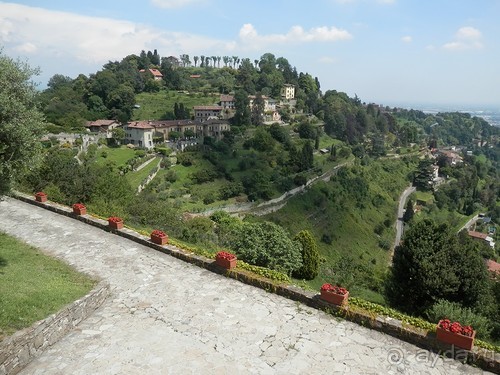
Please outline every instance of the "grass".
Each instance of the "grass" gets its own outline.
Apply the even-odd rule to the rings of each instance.
[[[199,93],[180,93],[172,91],[161,91],[157,93],[141,93],[136,96],[136,103],[141,107],[134,110],[133,120],[163,120],[174,119],[174,107],[175,103],[183,103],[185,108],[189,109],[192,117],[194,115],[193,110],[193,106],[202,105],[213,105],[220,100],[218,95],[206,95]]]
[[[123,146],[119,148],[112,148],[104,147],[97,151],[97,163],[102,164],[102,165],[109,162],[114,162],[118,166],[126,165],[127,161],[135,157],[135,151],[126,147],[127,146]],[[103,153],[105,153],[106,157],[103,157]]]
[[[94,280],[83,274],[77,272],[63,262],[45,255],[36,249],[4,233],[0,232],[0,294],[0,338],[10,335],[16,331],[29,326],[57,311],[69,303],[83,296],[90,291],[95,284]]]
[[[156,157],[154,160],[150,162],[147,166],[136,172],[129,172],[125,175],[131,186],[135,189],[144,181],[151,172],[157,165],[158,161]]]

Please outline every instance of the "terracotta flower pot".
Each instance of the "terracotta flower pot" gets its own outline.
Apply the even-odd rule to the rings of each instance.
[[[73,213],[77,215],[85,215],[87,214],[87,210],[86,207],[80,208],[73,207]]]
[[[108,221],[108,224],[111,229],[113,229],[117,230],[122,229],[124,225],[123,220],[121,221]]]
[[[154,235],[156,234],[151,234],[151,241],[154,243],[159,245],[163,245],[168,244],[168,236],[166,235],[162,236]]]
[[[237,258],[230,259],[230,260],[222,258],[216,258],[216,264],[221,267],[227,269],[231,269],[236,267],[237,263]]]
[[[42,203],[47,201],[47,195],[38,194],[36,195],[35,196],[36,201],[41,202],[42,202]]]
[[[454,345],[454,346],[468,350],[472,350],[473,345],[475,337],[476,331],[473,331],[472,337],[466,336],[459,333],[455,333],[444,329],[438,326],[436,330],[437,338],[440,341],[447,344]]]
[[[325,290],[321,290],[320,293],[320,297],[322,300],[331,304],[338,305],[340,306],[347,303],[349,292],[345,294],[340,294],[334,293],[330,291]]]

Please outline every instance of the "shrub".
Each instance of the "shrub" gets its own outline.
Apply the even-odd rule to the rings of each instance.
[[[242,225],[233,225],[232,233],[228,237],[230,242],[230,246],[237,254],[239,259],[258,266],[261,266],[280,271],[289,275],[294,271],[298,270],[302,265],[302,259],[300,246],[297,242],[291,240],[285,230],[281,227],[271,222],[255,223],[244,223],[243,221]]]
[[[475,313],[469,308],[463,308],[460,304],[441,299],[432,306],[426,313],[428,319],[432,322],[437,323],[442,319],[447,318],[453,321],[458,321],[463,325],[471,325],[477,332],[477,336],[483,339],[489,338],[493,327],[489,319],[481,315]]]
[[[301,268],[294,272],[294,277],[302,279],[311,280],[317,276],[319,271],[320,257],[318,249],[316,242],[314,238],[308,230],[302,230],[294,237],[294,241],[300,243],[302,250],[302,260],[303,264]]]

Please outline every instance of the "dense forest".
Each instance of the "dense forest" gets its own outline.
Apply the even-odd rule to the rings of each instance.
[[[132,225],[143,230],[162,229],[177,239],[210,252],[222,247],[229,249],[250,264],[267,268],[293,278],[302,285],[316,288],[325,281],[346,285],[356,295],[371,301],[396,307],[408,313],[434,319],[441,314],[467,316],[482,327],[482,337],[499,340],[500,304],[499,286],[488,276],[483,259],[498,259],[498,252],[456,232],[469,216],[483,211],[496,224],[500,220],[499,129],[491,126],[484,120],[465,113],[442,113],[431,115],[420,111],[383,107],[334,90],[322,92],[319,79],[298,71],[285,58],[266,53],[259,60],[229,56],[160,57],[156,50],[128,56],[121,61],[109,62],[94,74],[73,78],[55,75],[36,101],[46,120],[45,130],[52,133],[65,131],[85,134],[84,125],[87,120],[114,119],[124,123],[135,117],[134,109],[140,95],[158,96],[175,95],[176,108],[161,108],[166,118],[193,117],[183,102],[201,100],[217,102],[219,94],[233,94],[237,103],[230,129],[220,141],[207,137],[194,146],[173,154],[172,144],[158,144],[153,157],[161,159],[159,175],[138,194],[134,168],[127,167],[127,162],[138,163],[148,156],[145,150],[124,151],[117,141],[92,145],[85,151],[48,141],[44,142],[44,162],[17,180],[17,188],[30,192],[42,190],[48,192],[52,200],[67,204],[83,201],[93,213],[103,216],[119,215]],[[217,211],[217,207],[264,201],[277,197],[327,172],[328,178],[319,179],[301,194],[292,197],[282,209],[263,216],[247,214],[242,219]],[[295,102],[283,104],[279,110],[283,122],[263,126],[259,108],[249,108],[248,96],[267,97],[279,99],[283,84],[293,84],[296,89]],[[412,183],[418,188],[405,215],[406,234],[401,245],[394,250],[394,266],[391,263],[399,194]],[[461,156],[462,163],[451,166],[443,156],[434,159],[434,150],[452,148]],[[162,81],[155,80],[147,69],[158,69],[163,75]],[[409,282],[412,265],[424,276]],[[119,152],[131,152],[129,160],[112,159]],[[435,165],[443,182],[433,186]],[[441,267],[434,268],[437,259],[447,259]],[[464,291],[475,297],[463,298]]]

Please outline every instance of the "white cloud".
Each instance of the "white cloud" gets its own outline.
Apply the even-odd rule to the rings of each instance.
[[[483,48],[482,39],[482,33],[477,29],[473,27],[469,26],[465,26],[460,28],[455,34],[455,39],[452,41],[444,44],[443,48],[447,50],[454,51],[462,50],[479,49]]]
[[[25,42],[15,47],[15,50],[22,53],[32,54],[33,53],[38,51],[37,47],[33,44],[29,42]]]
[[[307,42],[330,42],[342,40],[347,40],[352,38],[352,36],[348,31],[334,27],[320,27],[312,28],[307,31],[300,26],[294,26],[285,34],[276,34],[260,35],[252,24],[244,24],[240,30],[239,35],[241,42],[247,46],[249,46],[258,48],[268,44]]]
[[[404,36],[400,39],[404,42],[407,43],[411,43],[412,41],[412,37],[410,36]]]
[[[66,12],[55,11],[9,3],[0,3],[0,42],[8,49],[23,53],[33,53],[35,50],[40,57],[65,58],[75,59],[89,64],[104,63],[110,60],[119,59],[129,54],[137,54],[142,50],[157,48],[165,55],[177,55],[202,50],[226,50],[231,47],[231,43],[191,34],[158,30],[148,26],[126,21],[107,18],[89,17]]]
[[[457,39],[466,40],[475,40],[480,39],[482,35],[480,31],[473,27],[467,26],[459,29],[456,34]]]
[[[163,8],[170,9],[175,8],[179,8],[187,6],[198,3],[202,3],[204,1],[202,0],[151,0],[151,4],[158,7]]]
[[[334,57],[324,56],[325,57],[321,57],[318,61],[323,64],[333,64],[339,61],[338,60],[338,59]]]

